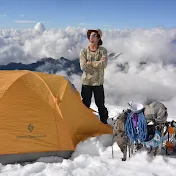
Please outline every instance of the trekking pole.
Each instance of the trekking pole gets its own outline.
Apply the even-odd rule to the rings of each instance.
[[[113,144],[112,146],[112,159],[114,159],[114,155],[113,148]]]
[[[132,156],[130,155],[131,153],[131,146],[129,142],[128,145],[129,154],[129,158]]]
[[[114,135],[113,133],[112,142],[112,159],[114,159],[114,155],[113,148],[113,143],[114,139]]]

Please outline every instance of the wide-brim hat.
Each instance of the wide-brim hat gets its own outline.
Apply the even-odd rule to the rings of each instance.
[[[101,44],[103,43],[101,38],[102,36],[102,31],[99,29],[89,29],[87,32],[87,38],[89,39],[91,33],[94,32],[98,34],[99,34],[100,38],[99,43],[99,45],[103,45]]]
[[[144,105],[139,103],[136,103],[131,101],[128,105],[131,107],[129,107],[131,111],[136,113],[140,112],[144,109]]]

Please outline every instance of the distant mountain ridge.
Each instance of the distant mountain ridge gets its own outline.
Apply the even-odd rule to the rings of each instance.
[[[34,63],[27,64],[11,62],[9,64],[5,65],[0,65],[0,70],[22,70],[39,71],[46,71],[50,73],[54,73],[61,71],[66,71],[68,75],[73,73],[78,74],[82,72],[80,68],[79,61],[79,59],[76,59],[72,61],[64,58],[65,57],[61,57],[60,59],[47,58],[43,58]]]
[[[65,71],[68,75],[73,74],[81,74],[82,72],[80,68],[79,58],[78,58],[74,60],[70,60],[63,57],[62,57],[59,59],[54,59],[50,57],[48,58],[43,58],[39,60],[36,62],[28,64],[24,64],[20,62],[19,63],[13,62],[11,62],[6,65],[0,65],[0,70],[22,70],[39,71],[46,72],[55,74],[56,73],[61,71]],[[116,59],[121,53],[120,54],[114,53],[110,53],[109,55],[108,53],[108,58],[112,59]],[[120,67],[122,66],[120,65],[119,65]]]
[[[28,64],[24,64],[20,62],[19,63],[13,62],[11,62],[6,65],[0,65],[0,70],[27,70],[34,71],[45,72],[49,73],[54,74],[58,72],[62,72],[63,71],[69,76],[72,74],[76,74],[80,75],[82,72],[82,70],[80,68],[79,58],[77,58],[74,60],[70,60],[63,57],[62,57],[59,59],[54,59],[50,57],[48,58],[43,58],[33,63]],[[127,62],[123,63],[123,64],[114,62],[118,68],[119,71],[124,71],[126,72],[129,68],[129,63]],[[108,56],[109,61],[117,60],[123,53],[109,53]],[[148,62],[140,62],[139,64],[142,70],[147,63]]]

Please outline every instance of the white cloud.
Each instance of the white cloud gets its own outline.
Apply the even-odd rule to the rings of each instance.
[[[38,21],[25,20],[15,20],[15,23],[23,23],[21,24],[25,23],[24,24],[32,23],[36,23]]]
[[[141,29],[133,30],[107,30],[103,31],[103,42],[109,53],[122,53],[122,54],[109,60],[105,73],[105,85],[106,103],[125,106],[127,102],[131,100],[145,103],[151,100],[156,99],[167,104],[170,116],[176,116],[176,105],[175,101],[176,97],[176,53],[175,55],[176,47],[176,43],[172,42],[175,38],[176,34],[176,29],[171,29],[158,28],[145,30]],[[65,29],[55,29],[47,30],[42,34],[38,34],[32,29],[22,31],[16,30],[0,30],[0,64],[6,64],[10,62],[18,62],[29,63],[34,62],[44,57],[51,57],[57,59],[61,57],[64,57],[71,60],[79,57],[80,48],[87,46],[88,42],[86,35],[87,29],[69,27]],[[81,78],[77,75],[72,75],[71,80],[80,91],[81,89]],[[52,69],[52,65],[46,65],[42,68],[48,71]],[[61,74],[66,74],[66,72],[61,72]],[[139,63],[146,63],[147,63],[142,65]]]

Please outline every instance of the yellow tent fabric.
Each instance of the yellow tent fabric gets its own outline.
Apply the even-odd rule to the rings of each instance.
[[[86,107],[82,103],[79,92],[73,87],[69,80],[62,76],[38,72],[34,72],[26,70],[17,70],[9,71],[0,71],[0,144],[0,155],[4,156],[16,154],[27,154],[43,152],[73,151],[78,143],[90,137],[97,136],[103,134],[112,134],[112,130],[110,126],[104,124]],[[45,154],[41,155],[45,157]]]

